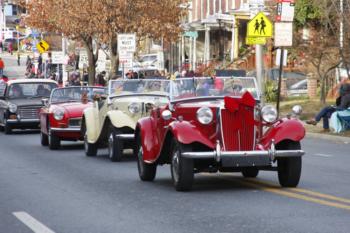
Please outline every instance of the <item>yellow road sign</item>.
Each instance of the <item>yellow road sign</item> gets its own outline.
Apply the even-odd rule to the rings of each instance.
[[[44,53],[44,52],[48,51],[49,47],[50,47],[48,43],[46,41],[42,40],[40,42],[36,44],[36,47],[40,53]]]
[[[246,44],[249,45],[262,44],[260,45],[266,44],[266,38],[264,37],[246,37]]]
[[[247,35],[247,37],[272,37],[273,33],[273,25],[269,19],[267,18],[263,12],[259,12],[253,19],[248,22]]]

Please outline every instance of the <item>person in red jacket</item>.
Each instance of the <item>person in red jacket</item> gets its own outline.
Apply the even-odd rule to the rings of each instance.
[[[5,67],[4,60],[3,62],[2,58],[0,58],[0,76],[2,79],[3,75],[3,71]]]

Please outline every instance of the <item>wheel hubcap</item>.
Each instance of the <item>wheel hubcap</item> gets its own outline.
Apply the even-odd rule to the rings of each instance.
[[[179,152],[178,150],[174,152],[172,160],[172,169],[174,180],[177,182],[179,179]]]

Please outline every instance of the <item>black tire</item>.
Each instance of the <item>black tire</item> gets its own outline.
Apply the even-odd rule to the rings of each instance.
[[[89,143],[87,140],[86,127],[85,125],[84,128],[83,127],[82,132],[84,136],[84,145],[85,155],[88,157],[93,157],[97,155],[97,145],[93,143]]]
[[[279,182],[282,187],[296,187],[298,184],[300,179],[302,167],[302,158],[300,157],[291,157],[289,158],[281,158],[277,159],[278,167],[278,176]],[[279,150],[299,150],[301,149],[300,142],[288,141],[287,141],[275,147]]]
[[[141,143],[141,139],[139,135],[137,139],[137,144],[135,149],[135,153],[137,158],[138,171],[140,179],[143,181],[152,181],[155,179],[157,167],[157,164],[149,164],[144,162],[143,157],[143,149]]]
[[[48,132],[49,133],[48,138],[48,145],[50,150],[56,150],[60,148],[61,144],[61,143],[60,139],[51,132],[50,126],[47,127],[49,127]]]
[[[109,157],[112,162],[119,162],[122,160],[123,152],[123,143],[119,138],[118,140],[117,135],[121,133],[121,131],[112,126],[111,125],[108,141],[108,147]]]
[[[190,145],[184,145],[180,143],[175,139],[173,139],[171,157],[171,173],[174,186],[177,191],[188,191],[192,189],[193,182],[194,178],[193,160],[191,159],[187,159],[182,156],[182,153],[192,151],[192,149]]]
[[[254,178],[258,176],[259,170],[256,168],[252,167],[250,168],[246,168],[242,170],[242,173],[243,177],[248,178]]]
[[[40,137],[42,147],[43,146],[48,146],[49,141],[48,140],[48,135],[44,134],[41,130],[40,132]]]
[[[4,133],[7,135],[12,134],[12,128],[7,122],[6,118],[5,117],[4,124]]]

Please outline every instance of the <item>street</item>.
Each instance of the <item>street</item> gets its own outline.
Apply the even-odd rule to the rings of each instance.
[[[53,151],[41,146],[38,132],[17,131],[12,135],[6,136],[0,133],[0,232],[18,233],[23,232],[89,233],[126,232],[325,232],[350,232],[350,187],[349,172],[350,168],[349,145],[339,142],[309,138],[305,139],[302,144],[306,154],[303,160],[303,170],[300,185],[294,189],[283,189],[278,186],[277,172],[261,172],[257,179],[243,179],[240,174],[196,174],[193,191],[185,193],[175,191],[172,184],[169,166],[159,167],[155,181],[151,183],[139,181],[135,158],[129,156],[119,163],[111,163],[107,157],[107,150],[100,150],[98,156],[94,158],[85,157],[81,143],[65,143],[61,150]]]

